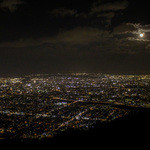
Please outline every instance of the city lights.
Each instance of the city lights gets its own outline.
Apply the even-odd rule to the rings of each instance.
[[[64,74],[42,75],[27,76],[20,78],[0,78],[0,101],[1,105],[0,110],[1,121],[6,123],[1,124],[0,132],[2,137],[8,135],[11,137],[20,138],[30,138],[34,139],[39,138],[51,137],[55,136],[59,132],[65,130],[68,128],[75,128],[86,129],[91,127],[95,121],[105,122],[113,120],[117,118],[122,117],[129,114],[131,110],[129,108],[135,108],[139,107],[148,108],[150,107],[148,89],[149,91],[149,87],[150,75],[120,75],[98,74],[94,74],[82,73],[80,74]]]

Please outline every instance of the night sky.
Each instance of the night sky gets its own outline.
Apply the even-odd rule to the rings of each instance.
[[[41,73],[74,72],[95,72],[119,74],[150,74],[150,68],[150,9],[148,0],[81,0],[80,1],[74,0],[51,0],[47,1],[43,0],[0,0],[0,75],[16,75]]]

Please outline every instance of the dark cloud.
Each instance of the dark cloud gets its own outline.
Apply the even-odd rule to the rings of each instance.
[[[60,8],[56,9],[52,9],[49,14],[53,17],[64,17],[62,18],[67,17],[81,18],[85,18],[90,17],[88,13],[84,12],[80,12],[76,9],[71,9],[63,8]]]
[[[2,42],[0,43],[0,47],[17,48],[30,47],[34,47],[42,45],[48,40],[44,38],[35,39],[31,38],[27,38],[29,39],[21,39],[13,41]]]
[[[14,12],[18,9],[19,5],[23,4],[24,2],[21,0],[3,0],[0,4],[0,8],[4,9],[3,10],[7,9],[11,12]]]
[[[128,4],[128,1],[124,0],[123,1],[107,2],[100,0],[102,1],[95,2],[91,8],[90,13],[90,15],[96,15],[96,16],[101,18],[104,19],[105,23],[109,25],[110,25],[112,20],[115,16],[115,14],[119,11],[121,11],[127,8]]]
[[[30,38],[28,39],[21,39],[14,41],[6,42],[2,42],[0,43],[0,47],[24,47],[39,46],[45,44],[61,44],[78,45],[86,45],[90,44],[94,42],[100,42],[105,40],[111,37],[111,36],[108,31],[101,30],[97,28],[79,27],[75,28],[73,28],[73,29],[58,33],[57,35],[50,37],[45,37],[37,39]]]
[[[128,5],[128,1],[124,0],[122,1],[118,1],[106,3],[101,3],[97,5],[95,5],[91,8],[91,12],[92,14],[97,13],[108,11],[115,11],[122,10],[126,9]]]
[[[149,43],[146,47],[146,49],[150,50],[150,45]]]
[[[97,13],[97,17],[104,18],[105,23],[109,24],[110,26],[112,19],[113,17],[114,19],[115,13],[113,12],[106,12],[98,14]]]
[[[56,17],[60,17],[71,16],[76,16],[77,15],[77,11],[73,9],[59,8],[55,9],[54,9],[49,13],[52,15]]]
[[[71,30],[66,31],[59,34],[55,37],[54,41],[60,43],[58,42],[63,43],[74,45],[85,45],[85,44],[87,45],[94,42],[99,42],[105,40],[106,40],[111,37],[111,36],[108,31],[104,30],[101,30],[97,28],[82,27],[79,27],[75,28]]]
[[[56,9],[51,10],[50,14],[54,17],[63,17],[70,16],[74,17],[89,18],[96,17],[102,20],[102,22],[103,22],[110,25],[111,23],[112,18],[114,18],[116,13],[117,13],[117,11],[123,10],[127,8],[128,4],[128,2],[126,0],[122,1],[111,2],[110,4],[110,2],[106,2],[101,0],[102,1],[97,1],[90,6],[87,12],[87,9],[86,12],[82,11],[84,12],[78,11],[78,9],[77,8],[71,9],[62,8]]]

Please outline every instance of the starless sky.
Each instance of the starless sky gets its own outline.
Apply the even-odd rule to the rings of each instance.
[[[137,1],[133,0],[79,0],[81,1],[73,0],[51,0],[47,1],[43,0],[0,0],[0,74],[6,74],[10,75],[17,74],[42,73],[65,72],[91,72],[114,73],[141,74],[150,73],[150,18],[149,5],[147,0],[141,0]],[[140,33],[144,33],[144,37],[140,37]]]

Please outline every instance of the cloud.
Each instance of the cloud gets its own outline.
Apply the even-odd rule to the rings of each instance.
[[[127,23],[123,23],[119,25],[114,28],[113,31],[114,34],[123,34],[132,33],[136,31],[138,29],[133,25],[135,24]]]
[[[143,38],[132,37],[128,37],[127,39],[133,41],[144,41],[142,42],[146,41],[144,42],[150,42],[150,40],[148,39],[143,39],[145,38],[141,39]]]
[[[52,37],[47,37],[36,39],[31,38],[29,39],[22,39],[14,41],[6,42],[4,42],[0,43],[0,47],[15,47],[17,48],[22,47],[26,47],[39,46],[45,44],[58,44],[75,45],[87,45],[95,42],[102,41],[103,41],[111,37],[111,36],[108,31],[98,29],[98,28],[79,27],[78,27],[77,28],[73,28],[73,29],[62,32]]]
[[[66,53],[69,55],[77,54],[75,52],[76,50],[78,54],[83,55],[85,54],[90,56],[95,55],[100,55],[106,53],[111,54],[109,53],[126,54],[133,54],[149,52],[149,44],[150,40],[148,39],[137,39],[139,38],[134,35],[136,34],[132,34],[133,28],[131,31],[130,26],[128,27],[129,24],[121,24],[120,27],[121,29],[122,27],[124,32],[120,29],[115,31],[111,33],[107,30],[102,30],[98,28],[84,27],[79,27],[73,28],[69,30],[59,32],[59,33],[54,36],[44,37],[35,39],[33,38],[22,39],[14,41],[2,42],[0,44],[1,49],[4,48],[17,48],[38,47],[43,47],[47,48],[51,50],[57,51],[57,53],[61,52],[62,53]],[[119,33],[125,33],[120,36],[120,34],[116,34],[117,31]],[[129,34],[126,33],[128,30]]]
[[[94,16],[95,14],[98,17],[102,18],[107,25],[110,25],[112,20],[115,16],[115,14],[119,11],[126,9],[128,5],[128,2],[125,0],[123,1],[107,2],[103,1],[99,1],[95,2],[91,8],[91,10],[89,14]]]
[[[77,13],[77,11],[73,9],[59,8],[58,9],[54,9],[49,13],[52,15],[56,17],[60,17],[61,15],[61,17],[70,16],[75,16]]]
[[[17,48],[30,47],[35,46],[33,47],[38,46],[45,44],[48,39],[46,38],[42,38],[36,39],[30,38],[28,39],[21,39],[13,41],[3,42],[0,43],[0,47],[5,47],[9,48],[9,47],[13,48]]]
[[[128,4],[129,3],[125,0],[124,1],[108,2],[103,1],[105,0],[100,0],[95,2],[87,9],[90,9],[85,12],[79,12],[76,8],[74,9],[58,8],[60,9],[54,9],[49,13],[54,17],[64,17],[68,16],[84,18],[90,18],[95,17],[100,18],[104,21],[103,22],[110,25],[111,23],[112,18],[114,18],[116,13],[121,10],[123,10],[127,8]]]
[[[127,8],[128,4],[129,3],[125,0],[123,1],[119,1],[107,3],[101,3],[98,5],[94,5],[91,9],[91,13],[94,13],[92,14],[97,13],[108,11],[114,11],[123,10]]]
[[[111,24],[112,17],[113,19],[115,15],[115,13],[113,12],[106,12],[98,14],[97,13],[97,17],[104,18],[105,22],[109,24]]]
[[[55,39],[56,41],[56,42],[72,44],[87,44],[95,42],[101,40],[107,40],[105,39],[112,37],[109,34],[109,32],[105,30],[101,30],[97,28],[82,27],[78,27],[76,28],[75,28],[71,30],[66,31],[57,35]]]
[[[150,25],[142,25],[138,23],[123,23],[117,26],[113,29],[113,35],[119,38],[120,38],[132,41],[143,42],[150,42]],[[144,37],[142,38],[138,35],[140,35],[140,33],[144,33]]]
[[[69,17],[67,16],[78,18],[78,17],[83,18],[85,18],[90,17],[88,13],[83,12],[79,12],[75,9],[70,9],[62,8],[58,8],[56,9],[52,9],[49,14],[53,17],[64,17],[62,18],[67,17]]]
[[[132,26],[139,32],[137,33],[142,32],[150,32],[150,24],[144,25],[143,25],[139,23],[128,23],[128,25]]]
[[[149,43],[146,47],[146,49],[149,49],[150,51],[150,45]]]
[[[3,10],[7,9],[11,12],[15,12],[17,10],[18,6],[24,3],[22,0],[3,0],[0,5],[0,8],[5,9]]]

